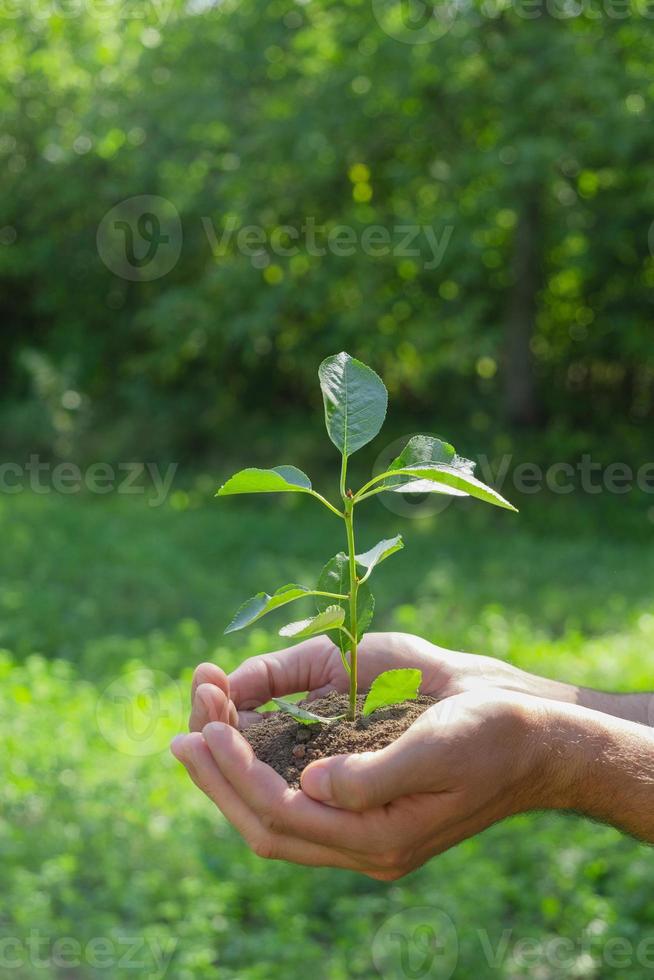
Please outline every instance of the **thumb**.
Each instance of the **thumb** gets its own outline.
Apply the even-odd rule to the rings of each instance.
[[[304,770],[301,777],[301,787],[306,794],[316,800],[332,806],[350,810],[360,811],[381,806],[401,796],[432,791],[429,758],[434,746],[413,737],[408,732],[398,740],[382,750],[348,755],[340,755],[315,761]]]

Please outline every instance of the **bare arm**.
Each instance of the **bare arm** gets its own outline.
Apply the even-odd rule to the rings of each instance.
[[[548,804],[555,808],[570,809],[619,828],[648,843],[654,843],[654,730],[600,711],[574,706],[562,705],[549,713],[548,740],[552,755],[550,771],[558,774],[558,787]]]

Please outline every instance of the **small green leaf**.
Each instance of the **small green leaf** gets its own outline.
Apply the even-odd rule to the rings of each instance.
[[[345,611],[339,605],[331,605],[314,617],[288,624],[279,631],[279,635],[287,637],[300,638],[326,632],[343,624],[345,617]]]
[[[388,394],[384,383],[372,369],[344,352],[324,359],[319,368],[319,379],[323,397],[327,432],[334,445],[347,457],[371,441],[381,429],[387,410]]]
[[[272,700],[282,711],[287,713],[294,717],[297,721],[303,724],[317,724],[315,723],[329,724],[333,723],[345,717],[344,714],[332,717],[324,717],[300,707],[295,703],[278,698],[272,698]]]
[[[366,698],[363,709],[363,715],[367,716],[379,708],[401,703],[406,700],[415,699],[418,695],[418,691],[422,678],[422,672],[418,669],[396,669],[383,672],[375,678]]]
[[[347,555],[341,551],[327,562],[321,571],[317,586],[317,590],[334,593],[348,594],[350,589],[349,565]],[[357,640],[361,637],[372,621],[374,609],[374,598],[366,582],[358,587],[357,602]],[[349,641],[346,635],[341,631],[334,631],[329,634],[333,642],[340,648],[343,653],[349,649]],[[316,602],[318,610],[325,610],[331,600],[317,595]],[[344,626],[351,631],[351,626],[349,602],[345,606],[345,617]]]
[[[455,495],[469,495],[503,508],[517,512],[517,509],[492,488],[488,487],[472,475],[471,471],[463,465],[469,461],[462,461],[461,469],[447,464],[422,465],[395,471],[393,475],[413,477],[410,482],[389,487],[392,492],[443,492]]]
[[[242,629],[254,622],[269,612],[290,602],[310,594],[310,590],[302,586],[294,584],[289,584],[282,587],[271,595],[261,592],[247,600],[238,610],[230,624],[225,630],[226,634]]]
[[[289,465],[281,465],[270,469],[249,468],[238,472],[229,479],[218,490],[216,496],[248,493],[271,492],[309,492],[313,489],[309,477],[296,467]]]
[[[369,572],[377,565],[396,552],[404,547],[401,535],[398,535],[391,539],[386,539],[379,542],[370,550],[360,555],[356,555],[356,562],[365,568]]]

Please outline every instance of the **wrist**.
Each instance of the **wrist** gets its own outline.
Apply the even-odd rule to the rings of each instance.
[[[615,810],[626,808],[642,777],[653,793],[654,782],[654,733],[642,725],[605,714],[596,710],[573,704],[550,703],[546,712],[541,749],[542,773],[540,795],[542,808],[571,810],[621,826]]]

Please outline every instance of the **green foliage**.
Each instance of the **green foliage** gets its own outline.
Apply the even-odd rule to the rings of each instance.
[[[321,591],[334,591],[348,594],[350,590],[350,572],[348,556],[344,552],[340,552],[325,564],[319,576],[317,588]],[[375,605],[375,600],[368,585],[364,583],[359,585],[357,592],[357,640],[359,640],[371,624],[373,617]],[[351,615],[351,608],[348,604],[345,609],[344,630],[330,634],[331,639],[340,647],[342,654],[346,651],[350,645],[348,641],[348,634],[352,635],[353,629]],[[328,602],[323,596],[317,596],[316,603],[319,609],[325,609]]]
[[[346,487],[349,456],[372,440],[379,432],[386,414],[388,395],[382,380],[368,367],[344,352],[323,360],[318,372],[325,408],[325,422],[328,434],[341,453],[340,488],[343,512],[312,489],[308,477],[293,467],[278,467],[273,470],[247,469],[229,479],[217,494],[254,492],[288,488],[284,482],[293,479],[292,489],[304,481],[300,489],[306,489],[345,523],[348,551],[337,554],[323,569],[315,593],[318,598],[318,616],[283,626],[279,635],[299,638],[330,631],[335,635],[349,679],[349,720],[355,720],[357,711],[357,661],[358,643],[372,620],[375,600],[366,583],[376,565],[403,547],[401,536],[383,540],[369,551],[357,556],[354,532],[354,507],[363,500],[385,490],[411,492],[424,486],[461,496],[469,495],[511,510],[517,510],[495,491],[472,476],[472,463],[455,455],[454,447],[428,436],[413,437],[387,471],[369,481],[356,493]],[[245,604],[225,632],[246,626],[274,607],[301,596],[296,587],[286,586],[274,594],[283,598],[275,602],[267,593],[260,593]],[[386,698],[395,690],[402,692],[402,684],[384,687]],[[347,599],[347,606],[328,604],[325,599]],[[367,569],[362,579],[357,574],[357,564]]]
[[[385,419],[388,399],[386,386],[370,367],[342,352],[324,360],[319,367],[318,375],[323,396],[326,426],[329,437],[345,459],[372,440],[379,432]]]
[[[277,590],[272,596],[262,592],[247,600],[240,608],[233,619],[224,632],[228,633],[243,629],[271,611],[297,599],[305,597],[311,591],[303,587],[293,584],[288,584]]]
[[[298,639],[340,628],[344,622],[345,612],[343,608],[337,605],[330,605],[323,612],[319,612],[316,616],[300,621],[288,624],[280,629],[279,635]]]
[[[387,670],[376,677],[371,686],[364,703],[362,713],[365,717],[378,709],[400,703],[406,700],[411,700],[417,697],[422,678],[422,674],[420,670],[409,668]]]
[[[243,470],[233,476],[223,485],[218,490],[216,496],[250,493],[269,492],[310,492],[312,488],[310,479],[300,470],[293,466],[278,466],[268,470],[253,468]]]
[[[374,937],[390,916],[422,906],[443,909],[459,931],[459,976],[511,980],[540,973],[549,980],[578,972],[608,980],[632,980],[642,965],[622,966],[625,938],[635,946],[653,933],[651,852],[612,829],[558,813],[527,814],[493,827],[390,886],[349,874],[265,861],[253,855],[169,755],[164,740],[187,727],[190,665],[208,659],[231,671],[242,657],[276,649],[280,640],[264,618],[235,647],[221,638],[225,611],[276,573],[290,521],[295,532],[283,558],[294,581],[311,582],[316,555],[333,551],[334,525],[316,518],[301,496],[284,495],[278,508],[261,508],[259,499],[242,497],[238,508],[214,506],[211,478],[189,484],[186,510],[175,500],[153,511],[141,497],[0,496],[0,645],[10,651],[0,654],[0,734],[4,763],[0,792],[2,873],[0,936],[7,958],[42,936],[38,963],[7,971],[18,980],[134,980],[135,975],[162,980],[155,953],[173,954],[164,980],[222,980],[270,980],[270,964],[290,978],[310,975],[319,980],[370,980],[377,972],[371,954]],[[462,500],[444,513],[407,522],[403,530],[412,575],[378,574],[379,629],[413,631],[443,646],[491,655],[572,683],[619,690],[651,690],[653,548],[647,496],[570,495],[564,507],[548,496],[524,497],[520,522],[507,522],[499,510]],[[114,678],[155,665],[169,675],[158,687],[163,740],[158,752],[136,758],[120,750],[126,706],[118,704],[106,737],[98,728],[97,704]],[[125,937],[144,941],[132,966],[64,968],[52,957],[54,943],[65,936],[84,944],[105,936],[119,956],[128,953]],[[389,512],[372,503],[366,516],[366,536],[383,538]],[[489,969],[488,951],[501,954],[497,968]],[[232,560],[220,560],[239,554],[238,578]]]
[[[368,576],[377,565],[404,547],[401,535],[398,535],[390,539],[386,539],[379,542],[368,551],[362,554],[356,554],[356,560],[357,564],[365,568]]]
[[[243,412],[265,414],[313,404],[314,364],[332,349],[354,349],[384,377],[391,393],[420,414],[438,402],[438,420],[483,433],[499,423],[512,372],[504,363],[511,311],[525,284],[518,262],[528,239],[536,255],[526,342],[541,415],[558,432],[615,430],[623,420],[646,426],[654,411],[650,296],[654,273],[648,237],[652,211],[650,182],[651,40],[633,5],[624,16],[527,17],[509,4],[489,15],[480,2],[457,6],[455,27],[431,44],[405,44],[384,29],[367,5],[273,0],[191,4],[178,0],[136,5],[131,18],[122,3],[32,3],[13,3],[3,25],[2,159],[0,273],[2,286],[3,442],[10,447],[55,447],[67,442],[93,453],[101,429],[112,451],[144,445],[149,453],[207,449]],[[178,210],[184,235],[179,260],[167,276],[152,282],[126,282],[103,265],[96,248],[97,228],[108,209],[138,193],[162,196]],[[343,225],[357,238],[350,254],[338,254],[326,241]],[[387,249],[362,248],[363,234],[377,227],[389,233]],[[264,244],[244,249],[237,234],[252,225]],[[285,226],[299,233],[276,250],[271,245]],[[61,404],[69,389],[84,396],[78,409]],[[303,228],[314,218],[315,248]]]

